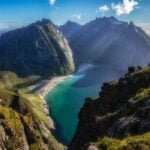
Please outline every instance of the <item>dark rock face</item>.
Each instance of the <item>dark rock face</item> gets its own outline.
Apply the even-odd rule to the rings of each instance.
[[[57,28],[48,20],[44,19],[44,20],[34,23],[26,27],[7,32],[7,33],[1,35],[0,40],[0,70],[5,71],[11,71],[15,72],[19,75],[24,76],[34,75],[47,76],[61,75],[69,73],[73,71],[74,69],[74,65],[71,50],[67,41],[61,34]]]
[[[62,32],[64,36],[68,39],[78,30],[82,27],[81,25],[71,21],[69,21],[65,24],[60,26],[59,28]]]
[[[97,149],[104,149],[103,146],[97,147],[96,142],[102,142],[104,137],[112,138],[111,141],[114,139],[124,140],[127,136],[130,139],[134,146],[136,147],[140,146],[144,150],[149,147],[150,149],[150,137],[149,133],[150,129],[150,107],[149,103],[150,99],[150,68],[145,68],[145,69],[137,71],[133,73],[129,73],[125,75],[125,77],[113,82],[104,84],[100,93],[100,97],[94,100],[87,99],[84,106],[79,114],[79,122],[78,126],[77,131],[70,145],[70,150],[85,150],[92,147],[90,143],[95,143],[94,148]],[[140,141],[143,141],[136,144],[136,139],[133,143],[134,138],[131,140],[130,137],[138,135],[142,135]],[[105,144],[101,143],[101,145],[105,145],[105,149],[105,150],[109,149],[109,145],[107,148],[107,143],[105,140]],[[147,134],[147,138],[142,139],[145,137],[141,134]],[[115,141],[116,146],[121,141]],[[128,149],[137,149],[132,147],[131,147]],[[112,149],[119,150],[118,149],[113,147]],[[144,146],[138,145],[139,143]],[[112,146],[110,143],[110,147]]]
[[[102,18],[98,18],[84,25],[72,35],[69,39],[70,44],[72,49],[73,49],[75,62],[76,62],[77,66],[81,65],[83,63],[94,63],[98,64],[101,63],[111,65],[111,66],[123,69],[127,69],[129,66],[146,65],[149,63],[150,59],[150,39],[148,35],[146,35],[142,29],[134,25],[132,22],[128,24],[127,22],[120,21],[113,17],[106,17]]]

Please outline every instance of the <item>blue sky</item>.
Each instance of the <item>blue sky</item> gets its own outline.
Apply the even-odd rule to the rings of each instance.
[[[147,27],[145,28],[149,28],[150,20],[150,0],[0,0],[0,29],[5,28],[25,25],[40,19],[44,18],[48,18],[52,20],[55,24],[62,24],[69,20],[75,21],[80,23],[83,24],[95,18],[95,17],[110,16],[115,16],[120,19],[122,20],[131,21],[131,20],[138,24]]]

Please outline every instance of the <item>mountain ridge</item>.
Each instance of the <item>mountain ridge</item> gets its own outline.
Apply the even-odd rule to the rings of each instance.
[[[75,22],[69,20],[69,22],[68,20],[65,24],[58,27],[60,30],[61,32],[62,30],[62,32],[67,39],[68,39],[78,30],[83,26]]]
[[[76,65],[77,66],[78,66],[84,63],[102,63],[110,65],[113,65],[118,68],[118,67],[122,68],[126,70],[130,66],[135,66],[139,65],[143,66],[148,64],[150,60],[149,58],[150,54],[150,38],[141,28],[136,26],[133,22],[128,23],[117,19],[114,17],[104,17],[102,18],[96,18],[95,20],[91,21],[84,25],[78,30],[69,38],[69,42],[72,49],[73,50],[74,58]],[[125,59],[129,57],[128,61]],[[120,62],[124,62],[124,64],[122,63]]]
[[[38,21],[29,25],[25,27],[13,30],[3,34],[0,37],[0,50],[1,54],[0,59],[0,70],[13,71],[23,76],[34,75],[48,76],[63,75],[72,72],[74,69],[74,64],[72,56],[72,52],[70,47],[67,41],[61,34],[54,24],[49,20],[47,19],[43,19],[42,21]]]

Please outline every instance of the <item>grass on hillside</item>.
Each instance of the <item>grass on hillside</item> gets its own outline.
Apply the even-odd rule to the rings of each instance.
[[[150,150],[150,132],[140,135],[136,136],[130,136],[125,138],[121,140],[113,138],[104,137],[103,139],[96,143],[96,146],[101,150]]]

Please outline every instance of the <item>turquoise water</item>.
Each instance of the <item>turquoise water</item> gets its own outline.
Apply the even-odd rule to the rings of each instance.
[[[97,68],[93,67],[87,67],[88,69],[83,68],[75,74],[71,76],[68,76],[65,80],[50,91],[46,97],[48,103],[50,107],[50,114],[54,120],[56,125],[56,129],[54,132],[54,134],[59,141],[67,145],[71,140],[75,132],[77,126],[78,120],[78,114],[85,101],[85,98],[90,97],[97,97],[100,90],[100,86],[101,86],[103,82],[111,80],[119,77],[122,73],[120,71],[108,68],[105,67],[107,66],[102,66]]]
[[[79,80],[80,76],[71,76],[73,77],[68,77],[64,82],[57,85],[47,96],[48,102],[51,107],[51,114],[54,119],[59,126],[57,127],[60,128],[58,133],[56,133],[57,138],[59,138],[59,140],[66,144],[68,144],[72,138],[72,137],[74,134],[78,120],[77,115],[84,103],[84,99],[87,97],[92,96],[94,96],[98,94],[99,88],[92,87],[84,88],[78,88],[72,87],[72,84]]]

